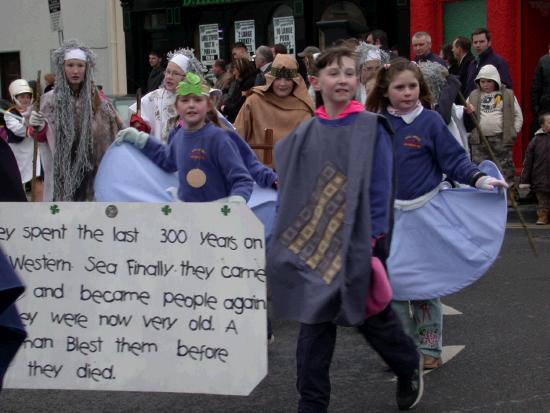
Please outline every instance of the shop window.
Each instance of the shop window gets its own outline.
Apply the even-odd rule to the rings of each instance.
[[[339,1],[332,4],[326,8],[321,17],[321,21],[317,22],[319,29],[319,43],[321,48],[328,47],[335,39],[342,38],[357,37],[358,35],[367,31],[366,19],[361,9],[355,4],[349,1]]]
[[[162,12],[152,13],[144,15],[144,30],[162,30],[166,29],[167,25],[167,13],[163,11]]]

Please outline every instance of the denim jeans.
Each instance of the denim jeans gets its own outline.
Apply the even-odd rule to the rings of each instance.
[[[418,348],[423,354],[438,358],[441,357],[442,347],[442,334],[443,322],[442,307],[440,299],[436,299],[412,301],[392,301],[392,307],[400,319],[405,331],[415,342]]]

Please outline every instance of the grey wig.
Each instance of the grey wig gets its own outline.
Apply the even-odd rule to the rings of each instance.
[[[52,60],[56,74],[56,85],[54,91],[56,126],[54,165],[54,200],[63,201],[72,201],[75,193],[88,173],[93,170],[93,158],[94,146],[92,134],[92,99],[94,87],[93,69],[96,63],[96,58],[93,52],[78,40],[66,40],[59,49],[53,51]],[[65,54],[68,50],[79,48],[86,54],[86,68],[84,80],[78,95],[80,102],[80,116],[77,118],[77,108],[72,104],[74,95],[66,78],[64,68]]]
[[[362,42],[360,42],[355,51],[358,55],[359,63],[360,66],[364,65],[367,61],[376,60],[380,60],[381,64],[385,64],[390,62],[390,55],[385,51],[373,45]],[[380,59],[373,59],[371,56],[374,54],[378,54],[380,57]]]
[[[423,75],[426,82],[429,88],[433,98],[433,105],[436,105],[439,101],[440,94],[447,81],[448,71],[444,66],[438,63],[429,61],[418,62],[418,66]]]

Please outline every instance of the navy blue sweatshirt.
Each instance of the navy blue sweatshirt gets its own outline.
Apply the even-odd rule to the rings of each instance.
[[[188,202],[207,202],[234,195],[239,195],[248,201],[252,192],[253,181],[245,166],[237,148],[228,135],[227,131],[217,127],[208,121],[203,128],[189,133],[182,128],[175,130],[168,144],[164,145],[156,138],[150,137],[142,151],[149,158],[162,169],[168,172],[178,172],[179,187],[177,196],[182,200]],[[197,168],[201,170],[206,174],[206,182],[201,188],[193,188],[187,181],[187,175],[190,170]]]
[[[412,123],[408,124],[399,117],[393,116],[385,111],[384,116],[388,119],[395,133],[394,138],[395,161],[397,174],[397,183],[396,198],[402,200],[409,200],[417,198],[434,189],[442,180],[443,173],[453,180],[461,183],[470,184],[473,176],[481,171],[469,160],[465,151],[448,130],[440,115],[433,111],[424,109]]]

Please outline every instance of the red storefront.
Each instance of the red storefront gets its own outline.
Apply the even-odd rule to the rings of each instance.
[[[442,44],[450,42],[457,35],[469,36],[473,28],[484,25],[492,34],[492,46],[496,53],[504,57],[509,65],[515,92],[524,115],[524,125],[514,151],[514,160],[517,167],[521,167],[524,151],[530,138],[531,123],[533,119],[530,107],[530,86],[538,59],[547,52],[550,36],[548,29],[550,25],[550,1],[544,0],[410,0],[410,32],[425,31],[431,34],[433,43],[433,50],[438,51]],[[461,19],[459,25],[453,25],[457,19]],[[456,27],[449,31],[448,27]]]

